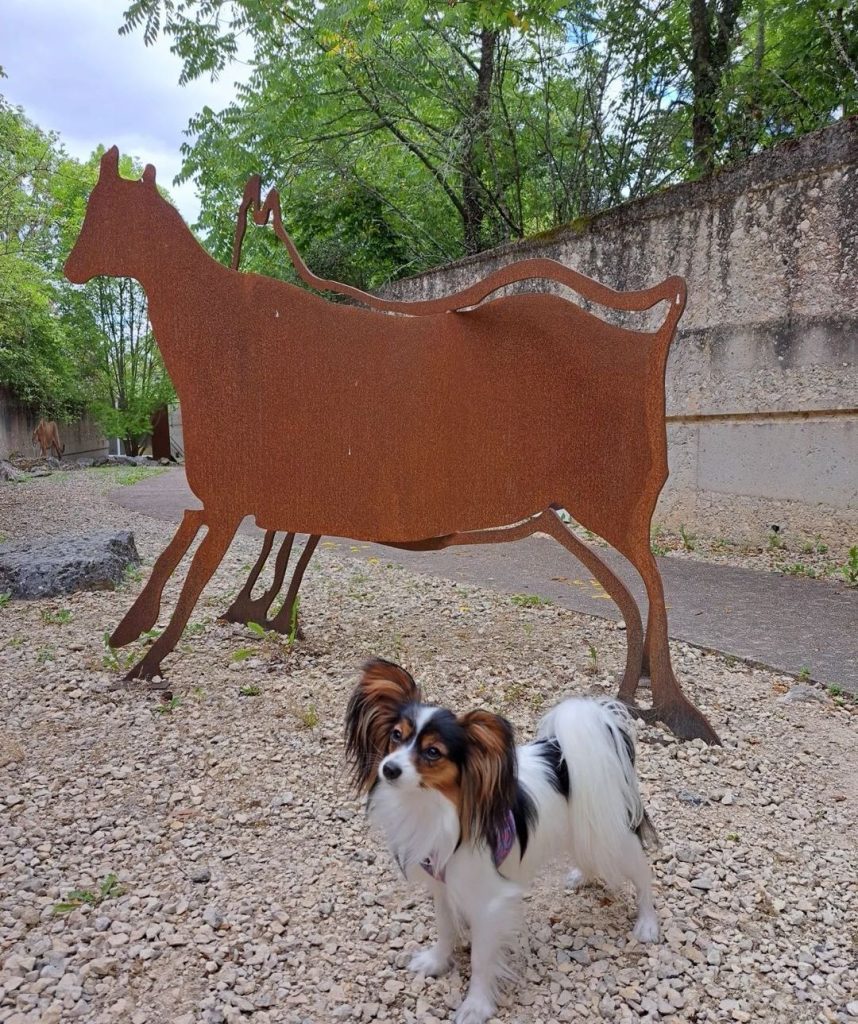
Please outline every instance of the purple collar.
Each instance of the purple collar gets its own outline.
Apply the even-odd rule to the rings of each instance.
[[[505,821],[498,833],[495,842],[492,846],[492,859],[496,869],[500,867],[509,854],[517,838],[517,830],[513,813],[510,809],[507,813]],[[436,866],[431,855],[420,862],[420,866],[434,879],[441,882],[445,882],[445,866]]]

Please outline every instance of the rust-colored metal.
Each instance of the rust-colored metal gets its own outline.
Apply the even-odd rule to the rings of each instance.
[[[176,643],[206,582],[215,571],[244,515],[253,515],[263,530],[349,537],[416,549],[504,541],[542,528],[584,561],[618,602],[629,626],[629,658],[619,694],[631,703],[644,665],[650,672],[653,717],[665,721],[679,736],[718,740],[706,718],[686,699],[671,669],[662,581],[650,548],[650,520],[668,471],[664,405],[665,359],[686,299],[685,282],[674,276],[647,290],[618,293],[551,260],[528,260],[502,268],[457,294],[429,302],[393,303],[361,293],[370,310],[337,304],[280,281],[223,267],[204,252],[174,209],[158,193],[151,164],[138,182],[119,178],[117,148],[106,152],[80,235],[66,265],[67,278],[80,283],[100,274],[135,277],[146,290],[154,333],[182,404],[188,481],[204,508],[188,513],[110,641],[116,646],[134,640],[156,620],[163,586],[203,524],[208,532],[195,552],[170,623],[128,676],[152,678]],[[655,332],[631,331],[604,321],[554,293],[525,293],[483,301],[497,289],[535,276],[561,282],[586,299],[619,310],[644,310],[665,301],[668,314]],[[645,582],[649,603],[646,632],[641,646],[638,610],[626,587],[553,515],[559,505],[627,557]],[[323,287],[356,297],[351,289],[325,281]]]

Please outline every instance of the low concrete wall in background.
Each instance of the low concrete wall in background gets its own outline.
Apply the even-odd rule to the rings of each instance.
[[[819,535],[839,551],[858,542],[858,118],[852,118],[700,181],[680,185],[549,234],[493,250],[394,284],[384,291],[390,297],[413,299],[434,297],[459,289],[516,258],[551,257],[619,290],[645,288],[674,273],[688,279],[689,301],[667,364],[667,400],[670,476],[653,521],[676,527],[682,523],[702,535],[761,541],[775,523],[790,547]]]
[[[40,449],[32,443],[32,434],[40,418],[33,410],[19,402],[6,388],[0,386],[0,458],[6,458],[11,454],[17,452],[27,457],[39,456]],[[58,425],[61,442],[65,445],[64,459],[82,457],[90,458],[107,453],[108,448],[107,441],[97,426],[88,416],[75,422]]]

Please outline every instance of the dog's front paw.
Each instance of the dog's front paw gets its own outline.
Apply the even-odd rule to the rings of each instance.
[[[452,964],[452,958],[436,946],[433,946],[415,953],[408,967],[411,971],[433,977],[438,977],[448,972]]]
[[[640,915],[637,920],[631,934],[633,938],[642,943],[652,943],[658,941],[659,937],[659,925],[658,920],[654,913]]]
[[[469,994],[461,1005],[454,1018],[455,1024],[484,1024],[494,1013],[496,1008],[493,1001],[483,996],[473,994]]]

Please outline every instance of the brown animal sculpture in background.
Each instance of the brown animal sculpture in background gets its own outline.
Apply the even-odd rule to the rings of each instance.
[[[589,567],[597,564],[626,620],[629,650],[619,696],[630,702],[642,672],[650,676],[653,701],[645,717],[663,719],[679,736],[718,740],[707,720],[684,696],[671,668],[662,580],[650,548],[651,516],[668,471],[663,386],[667,354],[685,303],[685,282],[675,276],[645,291],[618,293],[550,260],[529,260],[503,269],[456,295],[429,302],[401,303],[369,297],[373,310],[336,304],[284,282],[227,268],[211,259],[157,188],[151,164],[138,182],[119,178],[116,147],[105,153],[79,237],[64,269],[70,281],[82,283],[97,275],[134,277],[146,291],[154,333],[183,408],[187,480],[204,509],[188,511],[141,592],[110,638],[114,647],[132,642],[157,622],[163,587],[202,526],[208,529],[193,557],[170,622],[128,677],[153,678],[177,642],[203,588],[225,555],[241,519],[250,514],[265,531],[343,536],[417,550],[514,540],[540,530],[552,535]],[[491,292],[526,277],[547,277],[573,288],[584,298],[618,310],[643,310],[666,301],[668,313],[656,332],[639,332],[606,323],[567,299],[551,294],[524,293],[483,301]],[[627,589],[554,514],[557,504],[627,557],[643,578],[649,603],[644,641],[638,609]],[[257,458],[260,442],[273,436],[277,444],[266,460]]]
[[[39,446],[42,459],[52,449],[58,459],[61,459],[65,446],[61,443],[57,423],[53,421],[47,421],[41,418],[32,435],[33,444]]]

